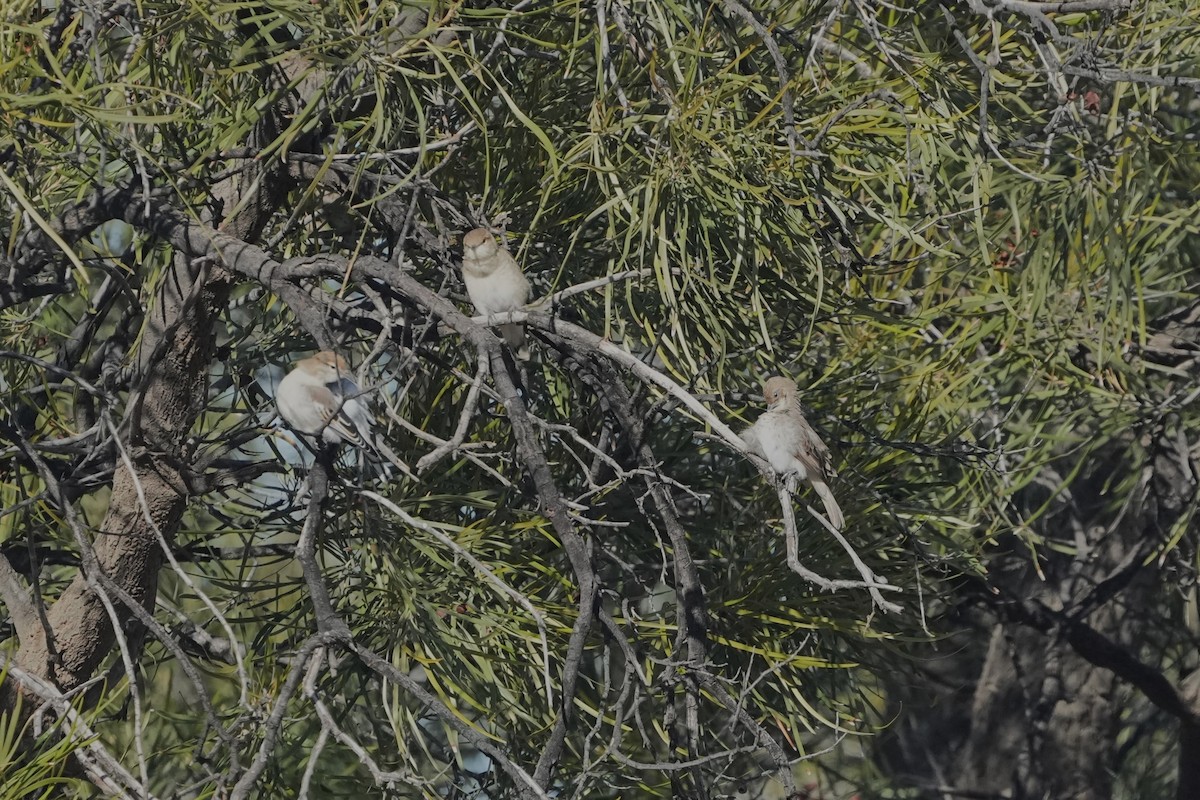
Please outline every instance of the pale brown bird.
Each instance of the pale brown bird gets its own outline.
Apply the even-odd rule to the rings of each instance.
[[[369,447],[374,445],[371,421],[367,408],[359,398],[361,393],[344,358],[330,351],[323,351],[299,361],[280,383],[274,396],[281,416],[290,427],[300,433],[322,438],[326,443],[335,444],[345,442],[357,447]]]
[[[792,380],[778,376],[767,378],[762,387],[767,409],[755,422],[741,434],[749,450],[765,458],[776,472],[788,479],[793,475],[809,483],[822,500],[830,522],[839,530],[844,527],[844,516],[827,482],[836,476],[829,450],[806,420],[799,403],[797,386]]]
[[[479,315],[488,315],[522,309],[529,300],[530,286],[521,269],[508,251],[499,245],[487,229],[477,228],[464,235],[462,270],[467,292]],[[520,323],[507,323],[499,326],[503,337],[518,358],[529,359],[529,353],[525,343],[524,325]]]
[[[280,381],[275,393],[276,405],[283,420],[296,432],[320,439],[331,445],[346,443],[391,463],[411,477],[411,472],[392,450],[375,436],[368,407],[346,361],[341,355],[328,351],[322,351],[297,362],[292,370]]]

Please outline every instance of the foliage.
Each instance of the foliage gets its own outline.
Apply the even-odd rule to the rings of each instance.
[[[735,429],[755,418],[761,377],[780,372],[798,379],[811,420],[837,452],[851,541],[871,568],[901,589],[902,614],[880,615],[863,589],[824,593],[789,570],[775,489],[679,398],[530,321],[542,343],[520,389],[555,481],[588,545],[603,614],[590,627],[580,664],[568,655],[580,624],[581,578],[531,471],[508,401],[487,379],[465,444],[415,481],[372,482],[344,457],[323,519],[322,572],[357,644],[379,654],[531,773],[551,737],[569,671],[579,678],[553,788],[579,796],[661,796],[780,775],[760,732],[798,760],[892,723],[888,678],[953,628],[961,591],[1015,549],[1035,568],[1070,547],[1046,520],[1106,453],[1177,418],[1194,431],[1194,387],[1145,354],[1159,319],[1194,298],[1197,226],[1194,80],[1166,80],[1195,70],[1200,41],[1182,34],[1195,10],[1155,1],[1131,9],[1025,14],[997,1],[990,14],[931,3],[552,2],[519,4],[267,1],[10,8],[0,34],[0,147],[4,152],[6,270],[26,269],[29,237],[55,237],[111,189],[125,209],[61,243],[56,261],[21,276],[48,288],[4,309],[0,364],[5,422],[0,538],[5,556],[36,549],[40,593],[53,600],[75,576],[83,549],[49,483],[16,442],[33,441],[96,535],[109,507],[108,485],[137,425],[138,353],[179,249],[171,225],[214,226],[254,205],[230,207],[218,188],[264,171],[278,196],[255,242],[325,309],[324,325],[369,382],[386,440],[409,465],[456,435],[478,364],[478,348],[369,272],[371,258],[458,302],[457,236],[481,223],[502,229],[540,297],[596,279],[613,281],[539,309],[601,336],[673,380]],[[271,418],[270,392],[295,354],[316,347],[304,316],[268,282],[227,264],[239,283],[216,330],[210,392],[186,449],[216,479],[189,501],[157,590],[155,615],[191,652],[203,679],[188,679],[174,650],[151,636],[141,661],[139,721],[114,717],[100,727],[107,745],[133,762],[140,741],[153,792],[166,796],[221,796],[260,748],[272,749],[258,796],[352,796],[382,785],[397,796],[503,796],[520,788],[414,693],[334,649],[297,661],[318,624],[293,549],[304,520],[305,448]],[[708,616],[703,664],[693,659],[671,516],[685,528]],[[854,575],[843,549],[801,512],[801,561],[823,576]],[[1110,517],[1139,497],[1143,479],[1134,463],[1111,468],[1102,497]],[[1189,562],[1189,510],[1147,556]],[[641,430],[635,433],[615,412],[612,385],[625,387]],[[341,257],[342,274],[302,272],[305,258]],[[419,521],[414,525],[361,492],[363,482]],[[829,787],[865,786],[872,769],[857,766]],[[742,723],[713,684],[733,694],[757,727]],[[523,606],[465,556],[469,554],[528,601]],[[252,481],[220,470],[265,464]],[[235,744],[215,738],[205,701]],[[265,735],[278,708],[280,740]],[[283,690],[306,662],[296,694]]]
[[[46,731],[35,737],[32,733],[32,720],[23,724],[18,713],[0,718],[0,798],[15,800],[19,798],[51,798],[61,792],[82,787],[77,779],[62,776],[66,761],[77,748],[89,742],[59,737],[56,731]]]

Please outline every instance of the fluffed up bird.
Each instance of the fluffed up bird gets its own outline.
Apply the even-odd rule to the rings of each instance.
[[[828,484],[829,479],[836,477],[829,450],[806,420],[799,403],[797,386],[792,380],[776,376],[767,379],[762,386],[767,409],[742,435],[750,451],[764,457],[775,471],[786,478],[794,475],[810,484],[823,502],[830,522],[840,531],[844,525],[844,516]]]
[[[462,270],[467,292],[479,315],[487,315],[520,310],[530,299],[530,286],[521,269],[509,252],[499,245],[487,229],[477,228],[464,235]],[[499,326],[503,337],[518,358],[526,360],[530,357],[525,341],[524,324],[508,323]]]
[[[374,436],[369,409],[361,399],[362,392],[354,380],[347,363],[343,357],[330,351],[322,351],[308,358],[300,360],[278,385],[275,395],[276,404],[281,417],[295,432],[320,439],[327,444],[336,445],[344,442],[389,461],[411,477],[411,471],[390,449]]]

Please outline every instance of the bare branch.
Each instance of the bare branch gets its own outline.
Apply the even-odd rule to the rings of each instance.
[[[336,641],[349,642],[351,638],[350,628],[333,607],[320,565],[316,556],[316,539],[321,529],[334,453],[331,448],[321,447],[309,474],[309,500],[303,528],[296,546],[296,560],[300,563],[314,609],[319,633],[328,633]]]
[[[1091,12],[1096,11],[1123,12],[1132,8],[1132,0],[1067,0],[1063,2],[1018,0],[982,0],[986,4],[998,9],[1010,11],[1026,15],[1030,14]]]
[[[139,783],[101,743],[99,735],[76,710],[71,703],[56,687],[39,677],[23,669],[5,655],[0,654],[0,662],[7,677],[19,683],[27,694],[40,698],[59,715],[59,723],[65,736],[80,745],[73,753],[92,783],[102,791],[125,800],[156,800],[145,783]]]
[[[420,458],[416,465],[416,472],[421,473],[432,467],[445,457],[455,452],[463,443],[476,410],[482,382],[486,374],[488,366],[486,352],[480,351],[477,355],[478,361],[476,374],[470,386],[454,433],[451,438],[437,446],[434,450]]]
[[[361,495],[382,505],[411,527],[424,531],[433,536],[468,562],[504,595],[515,601],[533,616],[538,627],[542,650],[542,670],[548,708],[554,708],[552,681],[550,675],[550,656],[546,622],[544,616],[527,597],[514,589],[506,583],[485,564],[436,527],[423,520],[415,518],[393,503],[375,492],[364,490]]]
[[[507,314],[490,315],[498,323],[527,320],[548,333],[560,336],[586,352],[600,353],[628,370],[641,380],[651,383],[661,388],[691,411],[703,422],[716,431],[727,444],[740,451],[744,451],[745,444],[738,435],[692,395],[671,378],[646,364],[632,354],[609,341],[576,325],[540,314],[527,314],[523,312],[511,312]]]
[[[466,741],[492,759],[513,778],[522,797],[532,797],[541,800],[550,800],[549,796],[532,776],[511,760],[506,753],[491,740],[470,726],[412,678],[372,651],[353,642],[350,647],[362,660],[364,664],[388,680],[399,685],[419,702],[430,708],[442,721],[454,730]]]
[[[321,673],[321,666],[326,655],[323,648],[317,650],[309,663],[309,668],[303,685],[304,695],[313,705],[321,724],[323,735],[332,735],[335,740],[353,752],[362,764],[366,766],[377,786],[386,787],[399,783],[409,786],[418,786],[435,793],[438,789],[434,783],[408,771],[384,771],[367,751],[365,747],[343,730],[337,723],[317,688],[317,681]],[[314,746],[313,764],[319,751]]]
[[[28,640],[40,626],[40,620],[36,605],[32,597],[30,589],[23,585],[18,574],[12,566],[7,557],[0,553],[0,596],[8,610],[9,616],[12,621],[19,640]]]
[[[545,298],[530,303],[529,307],[534,310],[543,310],[554,307],[567,298],[599,288],[605,287],[624,280],[649,276],[654,274],[655,270],[651,269],[643,269],[620,272],[604,277],[569,286],[550,295]],[[671,272],[680,272],[678,269]]]
[[[251,795],[254,785],[265,769],[279,737],[288,705],[295,694],[309,661],[326,646],[344,639],[340,632],[323,632],[311,636],[294,655],[286,678],[276,697],[272,712],[263,725],[263,740],[256,755],[230,792],[230,800],[244,800]]]

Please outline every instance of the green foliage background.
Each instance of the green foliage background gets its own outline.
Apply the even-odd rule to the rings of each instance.
[[[759,677],[748,693],[757,720],[803,754],[889,723],[887,674],[951,628],[957,576],[984,574],[998,541],[1018,540],[1032,559],[1054,547],[1037,522],[1048,508],[1022,499],[1054,467],[1050,495],[1067,491],[1097,453],[1176,414],[1195,423],[1193,387],[1140,357],[1160,315],[1195,297],[1198,220],[1195,82],[1173,85],[1164,74],[1195,75],[1200,39],[1185,32],[1198,21],[1191,5],[1149,1],[1125,12],[1049,14],[1058,37],[1034,46],[1035,19],[999,11],[992,20],[951,4],[766,4],[752,9],[781,55],[784,75],[738,3],[665,2],[424,3],[424,24],[400,38],[389,27],[400,3],[270,1],[135,3],[136,19],[47,13],[35,2],[8,4],[0,34],[0,150],[6,151],[6,241],[108,185],[145,182],[155,203],[207,220],[210,187],[249,158],[302,168],[263,240],[279,259],[326,252],[396,256],[427,286],[462,293],[448,258],[454,235],[485,220],[504,222],[537,295],[633,269],[642,274],[568,300],[566,314],[664,370],[730,423],[754,419],[760,378],[774,372],[796,377],[813,421],[837,450],[850,538],[875,569],[903,587],[903,615],[873,615],[865,593],[820,594],[786,569],[774,493],[736,453],[696,434],[704,426],[649,388],[646,419],[661,473],[689,489],[676,491],[712,614],[710,660],[733,685]],[[424,530],[402,525],[343,486],[324,541],[328,579],[358,638],[422,679],[465,719],[504,740],[522,764],[535,761],[555,710],[547,705],[538,623]],[[531,402],[564,495],[586,496],[607,608],[638,645],[645,719],[614,734],[626,756],[649,763],[670,758],[671,739],[661,722],[678,684],[675,602],[662,578],[669,549],[644,507],[644,486],[606,473],[567,428],[595,443],[607,428],[599,398],[568,369],[542,358],[532,367]],[[314,628],[298,568],[262,546],[293,542],[300,516],[281,501],[303,482],[296,473],[198,498],[176,540],[187,572],[223,612],[246,649],[244,688],[232,667],[200,660],[216,708],[252,749],[296,647]],[[494,474],[466,459],[445,461],[419,484],[395,484],[391,499],[474,554],[544,614],[551,654],[562,654],[575,617],[575,582],[550,525],[530,500],[503,413],[487,398],[470,434]],[[332,716],[398,776],[396,796],[431,796],[451,784],[468,793],[478,762],[403,692],[352,666],[328,671],[319,687]],[[78,291],[3,311],[2,348],[53,360],[106,278],[124,282],[140,304],[150,303],[171,253],[151,232],[110,225],[76,247]],[[279,301],[246,288],[226,319],[212,405],[194,433],[207,449],[264,424],[271,370],[309,347]],[[213,796],[226,764],[191,759],[211,748],[195,696],[167,651],[151,643],[143,666],[144,730],[153,788],[169,796]],[[625,661],[609,640],[594,634],[561,783],[579,796],[669,795],[668,773],[604,760]],[[393,417],[444,438],[453,433],[474,362],[461,342],[444,337],[420,364],[391,352],[370,371],[393,418],[388,441],[411,463],[430,449]],[[321,727],[308,697],[295,698],[261,796],[288,796],[299,785]],[[376,785],[353,751],[330,740],[312,778],[312,796],[356,796]],[[29,535],[70,553],[73,541],[45,499],[0,516],[0,540]],[[803,561],[828,577],[852,574],[841,550],[801,513]],[[47,439],[77,433],[73,387],[52,384],[35,426]],[[171,608],[221,636],[192,587],[164,572],[159,617],[177,622]],[[317,100],[291,111],[278,138],[253,148],[250,131],[294,89],[318,84]],[[1085,44],[1097,64],[1164,80],[1103,80],[1046,63]],[[22,363],[0,358],[6,413],[17,414],[41,374]],[[5,507],[41,491],[34,474],[5,466],[0,482]],[[1136,484],[1137,464],[1114,467],[1107,501],[1119,509]],[[708,704],[707,749],[744,747]],[[751,749],[712,769],[723,781],[758,775]],[[131,720],[114,713],[99,728],[118,750],[132,747]],[[244,445],[246,458],[289,452],[283,432]],[[442,248],[394,241],[409,216]],[[103,330],[141,324],[126,299]],[[74,571],[60,566],[43,576],[50,597]],[[93,525],[106,505],[103,489],[82,501]],[[365,336],[345,347],[358,364],[375,343]],[[594,758],[603,761],[581,786],[573,781]],[[289,68],[290,87],[264,81]],[[1184,531],[1165,537],[1162,558]]]

